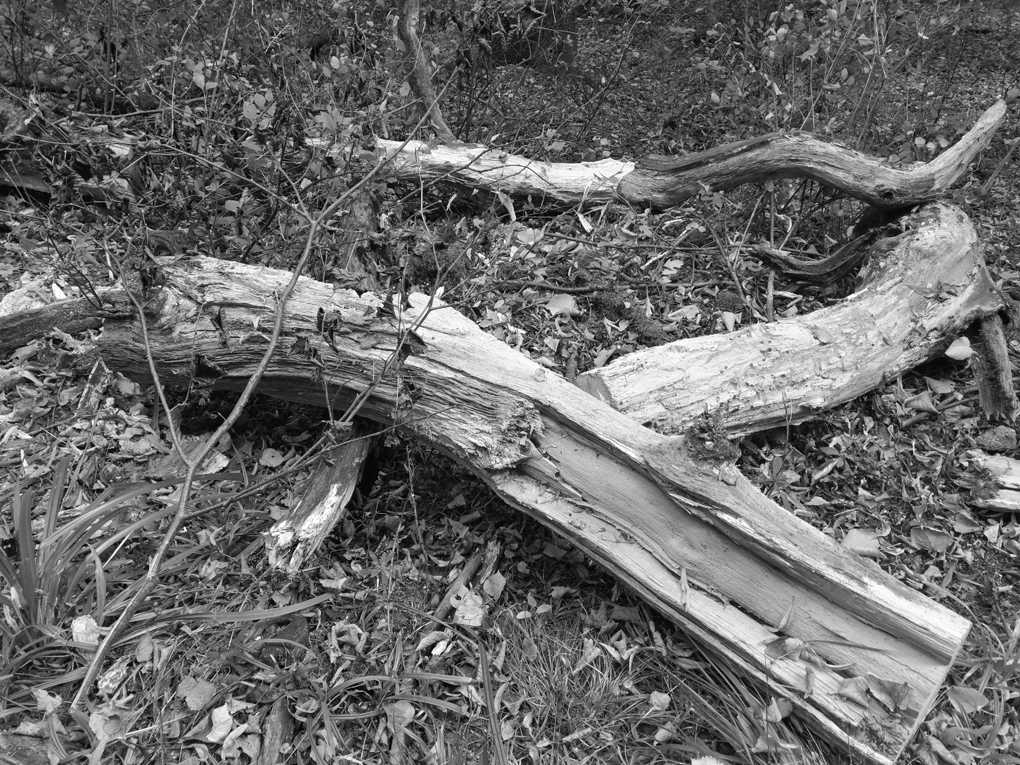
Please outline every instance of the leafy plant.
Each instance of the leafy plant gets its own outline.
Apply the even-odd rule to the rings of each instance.
[[[12,510],[17,551],[13,556],[0,549],[0,574],[6,587],[0,595],[3,617],[0,624],[0,698],[6,699],[9,707],[0,712],[0,718],[18,711],[18,706],[28,704],[32,689],[57,687],[79,680],[96,643],[92,640],[81,641],[83,635],[96,637],[103,624],[118,614],[136,589],[143,571],[139,565],[130,563],[110,568],[111,560],[143,529],[170,514],[165,508],[123,525],[112,533],[103,532],[120,520],[127,506],[144,496],[180,483],[176,480],[110,489],[78,511],[78,515],[63,526],[58,526],[60,514],[71,492],[70,457],[64,456],[57,464],[37,535],[33,530],[33,512],[36,508],[35,493],[14,486]]]
[[[712,92],[712,100],[719,109],[735,111],[739,118],[763,124],[772,130],[803,129],[830,132],[848,127],[834,123],[856,104],[851,121],[869,122],[870,111],[896,61],[886,43],[896,20],[885,4],[869,0],[828,0],[820,3],[791,3],[762,20],[748,17],[736,33],[715,29],[715,49],[729,74],[721,92]],[[910,48],[896,50],[897,61],[906,58]]]

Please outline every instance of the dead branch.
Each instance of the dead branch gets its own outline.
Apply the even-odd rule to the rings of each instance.
[[[1005,101],[999,101],[987,110],[959,142],[929,163],[899,170],[842,144],[803,133],[774,133],[717,147],[685,157],[649,157],[637,163],[610,159],[580,163],[550,163],[510,154],[498,148],[464,144],[450,145],[376,140],[379,155],[392,161],[392,172],[403,180],[439,181],[557,204],[592,205],[616,202],[662,210],[704,192],[730,189],[746,183],[760,183],[771,179],[801,177],[812,179],[883,209],[899,209],[936,199],[946,192],[988,143],[1006,114]]]

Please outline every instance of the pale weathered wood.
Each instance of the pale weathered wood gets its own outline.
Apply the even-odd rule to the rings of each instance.
[[[703,413],[715,415],[728,433],[740,434],[797,423],[854,398],[937,354],[975,320],[1001,310],[1005,301],[988,276],[977,234],[968,217],[960,209],[936,202],[901,220],[904,234],[880,240],[872,246],[865,285],[838,305],[782,321],[752,325],[729,334],[694,338],[628,354],[606,366],[580,375],[576,384],[638,421],[665,432],[682,433]]]
[[[409,310],[396,316],[377,299],[302,278],[288,306],[279,353],[271,364],[260,390],[285,399],[322,404],[328,396],[335,410],[370,387],[362,415],[398,425],[405,434],[427,441],[471,468],[508,501],[557,530],[712,649],[727,657],[774,693],[789,698],[805,720],[832,739],[874,762],[893,763],[927,712],[968,631],[968,621],[910,589],[769,501],[729,463],[691,459],[692,442],[660,435],[642,427],[488,335],[447,306],[430,306],[425,296],[411,296]],[[260,359],[267,338],[259,328],[269,326],[288,273],[207,258],[162,261],[163,284],[150,301],[150,332],[157,366],[166,383],[188,384],[196,358],[222,371],[214,386],[236,390],[244,384]],[[137,321],[109,320],[99,346],[110,368],[143,377],[146,369]],[[868,675],[904,685],[905,701],[894,715],[872,698],[867,709],[835,693],[846,677]],[[766,649],[780,623],[827,663],[811,663],[806,655],[770,656]]]
[[[977,449],[972,449],[963,454],[963,463],[980,475],[970,490],[968,500],[971,505],[985,511],[993,513],[1020,513],[1020,462],[1004,455],[991,455]]]
[[[553,163],[529,159],[494,148],[472,144],[377,140],[378,154],[390,162],[390,172],[403,179],[452,182],[464,186],[569,205],[620,202],[656,209],[668,208],[706,190],[725,190],[747,183],[794,177],[810,178],[882,209],[898,209],[938,198],[958,179],[973,159],[983,150],[1006,114],[1005,101],[999,101],[989,108],[959,142],[930,162],[907,169],[898,169],[846,146],[805,133],[775,133],[724,145],[683,157],[649,157],[637,163],[610,159],[579,163]]]
[[[390,161],[386,171],[399,179],[417,181],[441,181],[530,199],[537,203],[545,202],[572,205],[599,204],[622,201],[618,189],[624,177],[635,170],[635,162],[610,159],[576,163],[557,163],[534,160],[480,144],[426,142],[414,140],[405,142],[377,139],[376,146],[380,158]],[[328,144],[322,143],[321,148],[328,149]],[[320,146],[314,140],[312,146]]]
[[[265,536],[267,559],[271,566],[295,576],[344,515],[360,478],[365,460],[373,444],[375,430],[355,419],[348,439],[326,450],[312,474],[299,489],[300,499],[296,506],[272,526]]]

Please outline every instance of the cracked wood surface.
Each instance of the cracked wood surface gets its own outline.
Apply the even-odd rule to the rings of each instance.
[[[388,171],[399,178],[415,181],[444,181],[472,188],[572,206],[621,202],[643,208],[664,209],[704,192],[726,190],[748,183],[759,183],[778,178],[809,178],[882,209],[899,209],[939,198],[954,184],[991,139],[1006,114],[1005,101],[998,101],[982,114],[971,129],[958,142],[931,161],[905,169],[894,168],[879,159],[809,133],[774,133],[723,145],[683,157],[648,157],[636,162],[608,159],[595,162],[555,163],[531,159],[478,144],[377,140],[377,154],[391,163]]]
[[[576,384],[622,412],[663,432],[683,432],[703,413],[712,413],[727,433],[742,434],[799,423],[829,408],[851,400],[942,352],[954,338],[977,319],[1001,311],[1006,301],[989,278],[975,227],[959,208],[936,202],[901,220],[902,234],[881,239],[872,246],[864,285],[838,305],[774,323],[753,324],[732,333],[697,337],[631,353],[603,367],[581,374]]]
[[[970,627],[968,621],[899,582],[768,500],[729,463],[691,459],[689,441],[652,432],[488,335],[452,309],[415,294],[401,316],[370,293],[362,295],[303,278],[287,306],[282,344],[259,390],[283,399],[342,408],[367,387],[374,388],[361,414],[394,425],[470,467],[503,498],[559,532],[697,638],[777,694],[789,697],[803,719],[828,737],[874,762],[893,763],[926,714]],[[165,383],[189,385],[197,371],[213,387],[239,390],[257,365],[287,273],[208,258],[161,262],[163,286],[147,297],[155,360]],[[99,349],[111,368],[145,379],[146,369],[137,320],[108,319]],[[894,714],[873,697],[866,708],[836,693],[847,677],[869,675],[904,687],[904,701]],[[767,652],[778,625],[786,620],[785,634],[804,642],[821,660],[813,662],[807,650],[777,657]]]

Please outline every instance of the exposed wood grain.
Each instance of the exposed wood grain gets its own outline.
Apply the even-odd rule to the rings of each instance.
[[[280,354],[264,379],[263,393],[319,405],[329,398],[335,411],[369,386],[373,389],[361,414],[398,426],[410,436],[427,441],[474,470],[505,499],[560,532],[711,648],[733,661],[776,694],[789,697],[808,723],[874,762],[892,763],[925,715],[969,629],[967,620],[913,591],[769,501],[728,463],[692,460],[687,440],[656,435],[481,331],[457,312],[414,295],[406,313],[394,316],[370,293],[362,296],[303,278],[288,304]],[[163,260],[163,285],[148,306],[157,367],[167,382],[188,383],[196,360],[219,370],[215,387],[240,389],[257,363],[266,339],[257,327],[268,325],[287,273],[211,259]],[[101,353],[112,368],[137,376],[145,369],[136,321],[108,320],[101,342]],[[906,698],[895,716],[873,699],[865,709],[836,693],[846,677],[868,674],[905,685]],[[805,642],[826,663],[812,663],[806,655],[771,656],[766,649],[787,614],[786,634]],[[403,359],[399,365],[388,364],[394,353]]]
[[[976,232],[968,217],[958,208],[936,202],[901,220],[904,233],[877,241],[872,247],[863,286],[839,305],[770,324],[755,324],[726,335],[703,336],[628,354],[604,367],[579,375],[576,384],[637,420],[664,432],[681,433],[700,415],[710,412],[727,432],[740,434],[801,422],[827,409],[850,400],[937,354],[974,321],[1002,309],[1005,300],[989,278]]]
[[[276,522],[265,535],[267,558],[271,566],[285,571],[292,576],[297,574],[308,559],[317,549],[344,515],[360,478],[365,460],[371,448],[374,430],[356,419],[346,440],[326,450],[312,475],[299,490],[300,499],[295,507]]]
[[[970,490],[968,499],[971,505],[990,513],[1020,513],[1020,462],[1012,458],[998,454],[992,455],[977,449],[972,449],[963,454],[963,463],[980,475]]]

